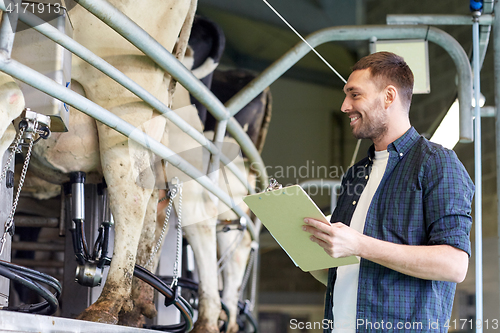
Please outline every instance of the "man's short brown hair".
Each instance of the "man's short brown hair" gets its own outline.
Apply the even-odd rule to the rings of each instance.
[[[372,78],[377,78],[382,89],[391,84],[395,86],[399,91],[403,105],[409,110],[413,91],[414,79],[413,73],[402,57],[390,52],[381,51],[381,52],[374,53],[360,59],[352,68],[353,71],[358,70],[369,69],[371,74]]]

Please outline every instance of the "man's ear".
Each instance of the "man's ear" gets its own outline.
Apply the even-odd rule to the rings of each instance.
[[[386,108],[387,108],[394,103],[397,98],[398,94],[398,92],[395,86],[391,85],[388,85],[384,90],[384,103]]]

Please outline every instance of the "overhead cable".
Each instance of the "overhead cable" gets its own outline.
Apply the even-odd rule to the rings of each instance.
[[[294,29],[292,25],[266,0],[262,0],[282,21],[300,38],[317,56],[335,73],[344,83],[348,82],[333,68],[333,66],[328,63],[326,59],[317,52],[300,34],[296,29]]]

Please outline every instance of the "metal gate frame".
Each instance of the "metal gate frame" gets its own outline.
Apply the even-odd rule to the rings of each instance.
[[[274,63],[224,105],[170,53],[157,42],[145,31],[112,5],[104,1],[78,0],[77,2],[117,32],[143,52],[187,89],[192,95],[198,99],[219,122],[227,122],[227,131],[232,134],[259,174],[259,180],[263,186],[267,186],[267,173],[260,155],[248,136],[233,117],[239,110],[283,74],[310,51],[307,45],[301,42]],[[138,133],[135,127],[96,104],[47,78],[41,74],[11,59],[5,54],[0,54],[0,70],[70,105],[123,134],[161,157],[190,176],[221,200],[237,214],[247,219],[252,239],[257,240],[261,226],[258,220],[255,225],[243,210],[230,201],[229,196],[216,186],[211,180],[165,146],[143,133]],[[472,77],[470,64],[466,54],[461,45],[451,36],[438,28],[427,26],[397,26],[346,26],[323,29],[310,35],[306,38],[313,47],[330,41],[368,40],[373,37],[380,39],[426,39],[439,45],[447,51],[455,63],[458,73],[459,99],[461,119],[471,119],[461,123],[461,139],[467,141],[472,141],[471,95],[472,87]],[[19,19],[97,68],[159,111],[214,155],[220,155],[222,163],[228,164],[229,160],[221,154],[218,148],[200,133],[179,118],[166,106],[115,68],[32,13],[19,13]],[[249,189],[250,193],[254,192],[238,170],[230,169]],[[11,0],[0,0],[0,9],[5,11],[6,5]]]

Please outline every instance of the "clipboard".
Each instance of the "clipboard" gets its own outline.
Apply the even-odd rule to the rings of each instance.
[[[316,219],[326,223],[329,223],[324,215],[314,202],[299,185],[294,185],[287,187],[247,196],[243,198],[244,201],[267,229],[278,243],[289,256],[295,264],[305,272],[322,269],[358,263],[359,261],[357,257],[353,256],[342,258],[333,258],[326,253],[320,246],[309,239],[310,234],[302,230],[302,226],[306,224],[302,221],[307,217]]]

